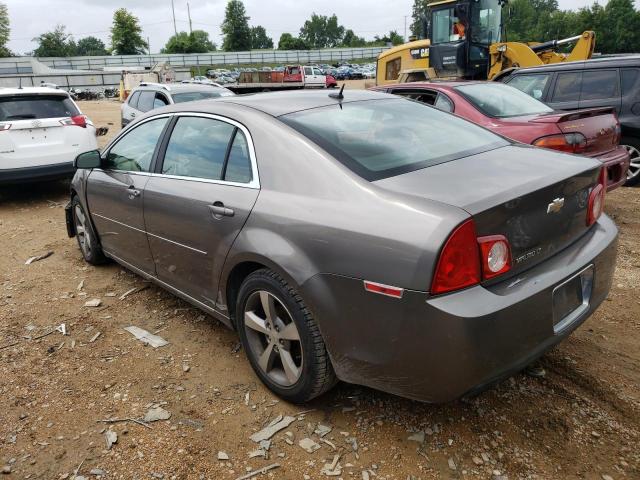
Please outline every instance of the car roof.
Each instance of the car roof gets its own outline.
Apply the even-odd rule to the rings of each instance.
[[[640,66],[640,55],[634,54],[628,55],[621,55],[603,56],[586,60],[558,63],[518,69],[511,74],[513,75],[520,74],[524,72],[546,72],[581,69],[594,68],[607,68],[623,66]]]
[[[208,92],[215,91],[215,89],[220,89],[223,87],[217,87],[213,85],[194,83],[168,83],[164,84],[154,83],[144,83],[137,87],[133,90],[142,90],[163,91],[172,94],[176,93],[195,92],[204,91]]]
[[[449,90],[457,86],[465,85],[480,84],[496,83],[497,82],[477,81],[447,81],[431,80],[433,81],[415,82],[390,84],[379,87],[384,89],[389,88],[408,88],[406,89],[415,88],[444,88]]]
[[[28,94],[37,95],[55,95],[68,96],[69,94],[64,90],[56,89],[48,87],[24,87],[22,88],[0,88],[0,95],[12,95],[10,96],[19,95],[30,95]]]
[[[383,93],[365,90],[346,90],[342,93],[345,97],[341,100],[329,96],[328,90],[318,90],[314,91],[301,89],[276,92],[270,92],[251,95],[240,95],[215,99],[215,103],[206,101],[190,102],[190,105],[198,104],[199,107],[214,107],[217,102],[230,103],[249,107],[275,117],[295,112],[343,103],[349,103],[358,101],[391,99],[396,97]],[[334,91],[333,95],[337,95],[337,91]]]

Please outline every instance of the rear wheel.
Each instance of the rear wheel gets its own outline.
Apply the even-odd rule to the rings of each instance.
[[[267,387],[279,396],[292,403],[302,403],[317,397],[335,385],[336,379],[325,345],[316,322],[300,296],[277,274],[265,268],[249,275],[240,288],[236,309],[238,332],[247,356],[256,374]]]
[[[77,196],[74,196],[72,202],[72,211],[77,241],[85,261],[93,265],[101,264],[105,262],[106,258],[99,243],[97,236],[94,231],[90,220]]]
[[[629,152],[630,158],[630,165],[627,174],[627,180],[624,186],[632,186],[637,185],[640,180],[640,140],[633,137],[622,137],[620,144]]]

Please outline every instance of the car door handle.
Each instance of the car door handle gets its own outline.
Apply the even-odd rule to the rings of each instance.
[[[139,197],[140,195],[140,191],[134,188],[136,187],[133,186],[129,186],[127,190],[128,192],[129,199],[133,199]]]
[[[233,217],[235,214],[234,210],[230,208],[224,206],[223,202],[216,202],[208,207],[214,217],[218,219],[224,216],[229,217]]]
[[[135,112],[131,112],[130,114],[132,118],[135,118],[136,115]]]

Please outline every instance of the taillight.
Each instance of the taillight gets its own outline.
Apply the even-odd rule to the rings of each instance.
[[[9,123],[3,123],[1,124],[0,125],[0,131],[6,131],[10,129],[12,125]]]
[[[593,225],[601,215],[604,209],[605,196],[607,181],[607,172],[606,167],[603,167],[600,172],[599,176],[598,183],[592,190],[589,196],[587,214],[587,226]]]
[[[550,135],[551,136],[542,137],[533,142],[533,145],[543,148],[551,149],[574,154],[583,152],[586,148],[587,144],[587,139],[582,133],[569,133],[568,134]]]
[[[70,119],[65,119],[60,121],[61,124],[67,126],[78,126],[84,128],[86,128],[87,124],[87,117],[84,115],[77,115],[75,116],[68,118]]]
[[[487,280],[505,273],[511,269],[511,250],[507,238],[501,235],[477,237],[474,221],[469,219],[456,228],[446,242],[440,254],[434,275],[430,292],[435,295],[450,292],[478,284],[483,280]]]

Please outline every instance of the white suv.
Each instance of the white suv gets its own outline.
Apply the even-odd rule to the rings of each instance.
[[[0,88],[0,185],[38,181],[72,177],[74,172],[73,161],[78,154],[97,149],[96,129],[90,120],[83,114],[67,92],[50,88],[34,87],[30,88]]]

